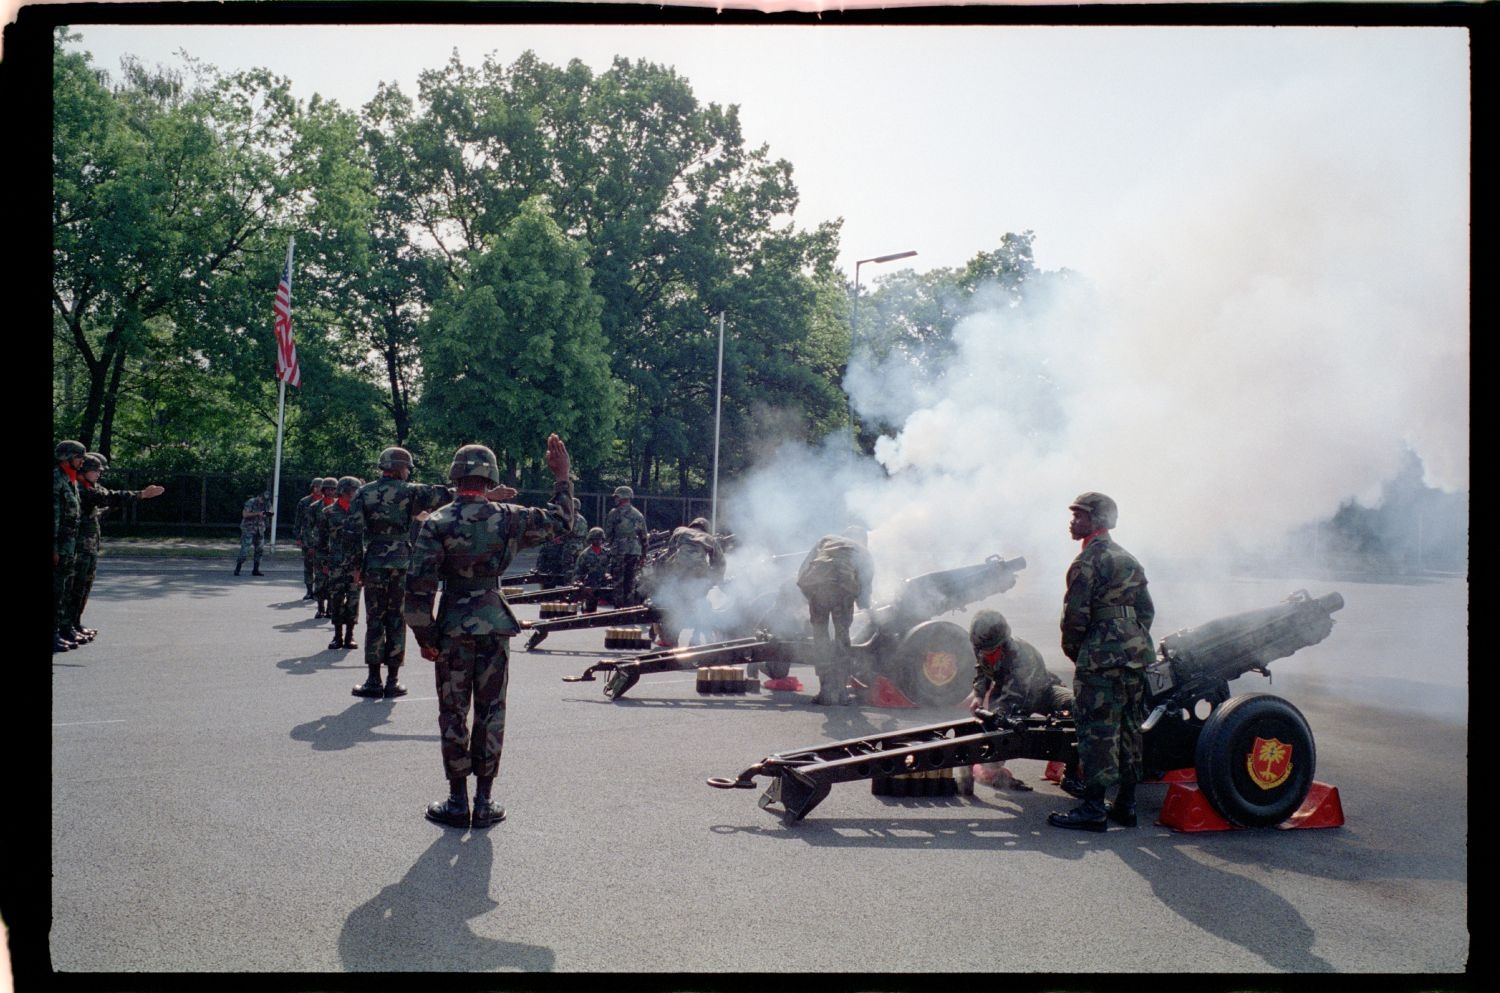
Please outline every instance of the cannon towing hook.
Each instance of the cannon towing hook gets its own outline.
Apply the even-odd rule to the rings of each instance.
[[[735,779],[724,777],[712,777],[706,780],[708,786],[723,789],[755,789],[757,785],[754,778],[760,771],[760,767],[756,766],[743,772]]]

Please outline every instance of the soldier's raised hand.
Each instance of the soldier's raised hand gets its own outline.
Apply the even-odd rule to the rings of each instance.
[[[562,440],[555,432],[548,436],[547,443],[546,464],[553,473],[556,480],[561,481],[569,478],[571,467],[570,456]]]
[[[485,496],[488,501],[501,502],[507,501],[513,498],[518,494],[518,490],[505,484],[501,483],[491,489],[486,491]]]
[[[164,487],[157,484],[150,484],[140,492],[140,499],[147,499],[153,498],[164,493]]]

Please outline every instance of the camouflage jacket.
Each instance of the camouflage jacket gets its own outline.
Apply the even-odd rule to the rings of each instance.
[[[632,505],[618,506],[608,512],[603,528],[607,545],[614,554],[621,555],[643,555],[648,535],[647,523],[641,512]]]
[[[366,571],[380,569],[404,571],[407,567],[411,550],[412,522],[416,515],[451,502],[454,491],[447,486],[419,484],[390,477],[382,476],[360,487],[351,499],[350,512],[363,531],[365,544],[363,566]]]
[[[575,562],[578,555],[588,544],[587,534],[590,526],[581,511],[575,511],[572,528],[566,533],[563,540],[564,550],[564,562],[569,563]]]
[[[81,519],[78,542],[78,548],[95,553],[99,552],[101,540],[100,518],[104,509],[122,507],[134,502],[139,498],[139,491],[110,490],[100,486],[91,486],[85,481],[79,488]]]
[[[690,527],[679,527],[672,531],[666,547],[666,553],[658,566],[666,575],[686,579],[703,579],[716,583],[723,579],[725,568],[724,552],[716,536]]]
[[[827,535],[818,541],[800,566],[797,577],[797,587],[806,595],[843,595],[852,598],[862,607],[869,607],[874,572],[873,561],[865,548],[849,538],[837,535]]]
[[[318,526],[318,552],[330,574],[352,574],[360,570],[363,554],[362,532],[353,512],[336,500],[321,511]]]
[[[54,554],[72,554],[81,522],[81,507],[78,485],[59,464],[54,463],[54,511],[53,548]]]
[[[302,515],[298,532],[305,547],[317,550],[319,543],[319,535],[321,516],[327,506],[320,496],[310,500],[302,510]]]
[[[574,579],[579,584],[595,590],[609,585],[608,570],[610,559],[610,552],[601,545],[600,550],[596,553],[591,546],[586,546],[575,558]]]
[[[1013,637],[1006,640],[998,660],[993,667],[985,662],[982,656],[977,657],[973,690],[980,699],[995,686],[999,693],[991,695],[990,708],[996,714],[1007,715],[1017,712],[1027,714],[1046,711],[1046,695],[1048,688],[1061,684],[1061,679],[1046,669],[1040,652],[1028,642]]]
[[[453,501],[434,512],[424,521],[413,547],[406,582],[404,617],[421,647],[436,646],[442,638],[496,634],[510,637],[521,628],[499,591],[498,581],[518,549],[540,545],[568,528],[571,515],[561,508],[571,508],[572,484],[565,480],[555,485],[551,503],[543,509],[491,502],[481,494],[458,494]],[[435,616],[434,607],[439,584],[443,582],[445,591]]]
[[[308,533],[310,517],[310,507],[313,502],[321,503],[321,497],[309,494],[302,497],[294,507],[291,524],[293,537],[305,550],[314,547],[316,536],[315,525],[311,537]]]
[[[262,496],[256,495],[246,500],[243,508],[245,512],[257,513],[262,516],[242,517],[240,525],[242,535],[267,534],[269,526],[269,500]]]
[[[1147,588],[1147,578],[1139,562],[1127,551],[1112,541],[1106,531],[1089,538],[1067,572],[1067,585],[1060,627],[1063,651],[1081,673],[1120,667],[1143,669],[1153,658],[1154,648],[1149,631],[1155,608]]]

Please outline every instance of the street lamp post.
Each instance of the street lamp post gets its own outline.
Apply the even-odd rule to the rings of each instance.
[[[853,300],[851,311],[851,329],[850,354],[852,359],[857,334],[858,303],[860,280],[860,266],[867,263],[879,264],[915,256],[918,253],[914,250],[907,251],[859,260],[855,264],[855,274]],[[852,417],[852,403],[846,390],[846,420],[848,427],[851,449],[857,452]]]

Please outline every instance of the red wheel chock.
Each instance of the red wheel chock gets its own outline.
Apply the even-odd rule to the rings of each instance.
[[[1179,775],[1184,772],[1191,774],[1191,770],[1177,770],[1159,780],[1171,783],[1156,824],[1182,832],[1198,832],[1232,830],[1238,829],[1214,810],[1198,788],[1195,781],[1184,781]],[[1314,780],[1301,806],[1286,820],[1275,827],[1284,830],[1293,829],[1339,827],[1345,823],[1337,787]]]
[[[913,702],[894,685],[887,677],[877,676],[873,684],[866,690],[866,704],[877,707],[895,709],[908,708],[918,708],[919,704]]]
[[[1059,761],[1048,761],[1043,775],[1043,779],[1054,783],[1061,783],[1066,773],[1066,764]]]
[[[798,677],[790,676],[766,680],[761,684],[764,689],[775,691],[799,691],[803,690],[803,685]]]

